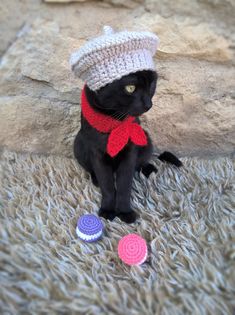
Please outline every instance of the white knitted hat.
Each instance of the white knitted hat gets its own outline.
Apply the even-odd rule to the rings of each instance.
[[[123,76],[141,70],[155,70],[155,65],[153,60],[153,56],[156,52],[159,40],[157,36],[150,32],[132,32],[124,31],[114,33],[113,29],[108,26],[104,26],[104,34],[89,41],[77,51],[76,51],[71,55],[70,62],[72,69],[77,76],[84,80],[90,89],[94,91],[99,89],[107,84],[119,79]]]

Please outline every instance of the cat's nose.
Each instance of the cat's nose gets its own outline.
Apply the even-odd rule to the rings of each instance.
[[[144,108],[147,112],[152,106],[152,101],[148,101],[144,103]]]

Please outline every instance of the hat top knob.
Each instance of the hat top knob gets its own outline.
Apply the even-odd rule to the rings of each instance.
[[[106,35],[110,35],[114,33],[114,31],[112,27],[110,26],[105,25],[103,28],[103,33]]]

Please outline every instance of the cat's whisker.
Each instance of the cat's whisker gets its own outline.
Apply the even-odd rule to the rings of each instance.
[[[112,115],[113,118],[118,120],[121,119],[124,114],[125,113],[119,112],[114,115]]]
[[[95,101],[95,107],[99,108],[103,110],[112,110],[115,108],[109,107],[99,106]]]
[[[129,109],[128,111],[120,113],[116,113],[113,115],[111,116],[114,118],[120,120],[124,117],[128,115],[129,113]]]
[[[117,119],[117,120],[121,118],[123,114],[122,112],[116,112],[115,114],[111,115],[112,118]]]
[[[121,120],[125,115],[125,113],[120,113],[119,115],[116,115],[116,117],[112,117],[118,120]]]
[[[120,120],[118,119],[120,119],[129,113],[125,112],[124,113],[122,112],[116,111],[115,113],[110,115],[112,118]],[[101,109],[104,110],[108,110],[106,111],[110,110],[114,110],[114,109],[110,107],[111,108],[106,107],[102,107],[98,105],[97,106],[97,102],[95,105],[96,107]]]

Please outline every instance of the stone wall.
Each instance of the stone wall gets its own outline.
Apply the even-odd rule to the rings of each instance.
[[[228,155],[234,153],[235,137],[235,90],[234,49],[235,45],[234,28],[235,5],[233,1],[200,0],[191,1],[181,0],[175,1],[133,0],[79,1],[71,3],[65,0],[29,1],[20,1],[15,0],[0,4],[0,51],[1,55],[0,74],[0,147],[6,147],[12,150],[71,156],[73,139],[79,129],[80,111],[80,93],[83,83],[72,74],[68,62],[70,53],[82,45],[87,38],[98,35],[104,24],[112,25],[116,29],[149,30],[155,32],[160,38],[160,47],[155,59],[159,76],[157,92],[154,98],[154,107],[142,119],[144,125],[151,135],[158,150],[170,150],[180,155]]]

